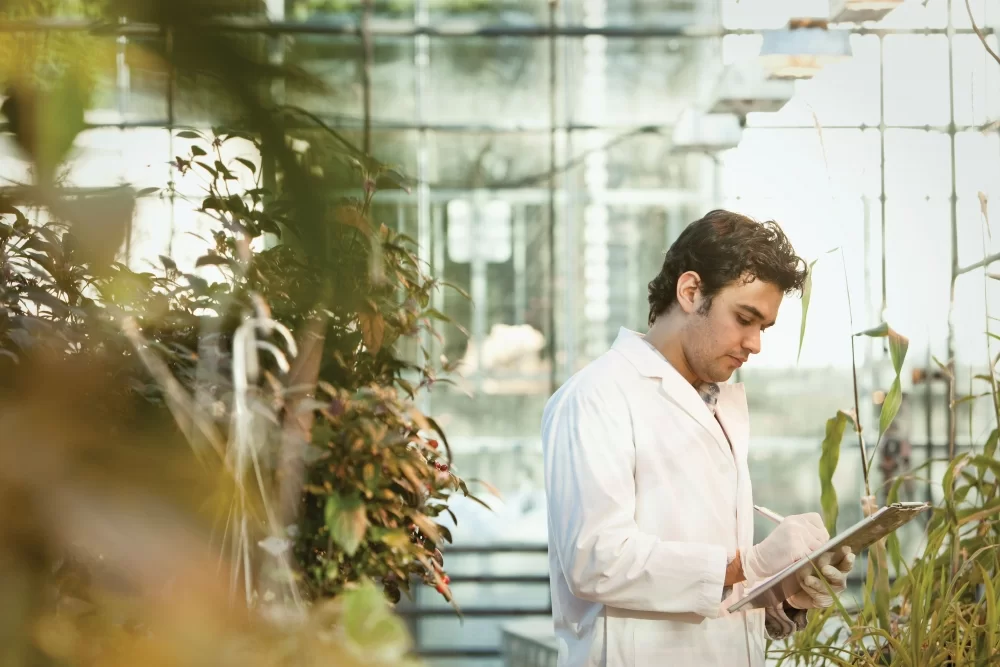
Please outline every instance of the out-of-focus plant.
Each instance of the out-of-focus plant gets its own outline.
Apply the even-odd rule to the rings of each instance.
[[[285,525],[297,525],[296,563],[305,570],[310,596],[335,595],[346,586],[365,578],[383,581],[387,593],[394,601],[416,575],[451,598],[439,548],[451,536],[435,519],[446,510],[450,493],[470,495],[466,484],[451,471],[446,438],[432,417],[420,413],[412,401],[416,393],[444,380],[438,373],[452,369],[425,359],[421,364],[404,358],[398,342],[407,341],[416,349],[424,331],[434,334],[433,322],[450,320],[429,306],[431,293],[441,284],[421,271],[411,240],[371,221],[369,211],[378,181],[401,182],[397,172],[361,155],[328,129],[311,138],[332,140],[343,157],[359,166],[363,198],[332,200],[327,211],[328,253],[305,252],[301,246],[309,241],[281,214],[290,204],[281,192],[272,192],[256,183],[244,192],[235,185],[237,170],[243,178],[257,174],[254,162],[241,157],[226,165],[222,150],[232,134],[195,144],[177,163],[182,174],[192,169],[208,174],[209,191],[200,208],[218,220],[214,251],[200,258],[197,264],[218,266],[231,282],[203,286],[220,316],[253,293],[274,306],[272,317],[308,343],[300,350],[298,370],[311,357],[319,392],[306,397],[288,394],[281,415],[286,450],[275,471],[286,485],[299,478],[306,492],[300,503],[294,486],[281,497],[277,511]],[[265,233],[280,233],[284,242],[269,249],[252,250],[251,245]],[[317,332],[321,322],[323,335],[310,338],[303,331]],[[295,368],[286,369],[293,390]],[[327,304],[322,310],[308,306],[320,302]],[[301,159],[314,160],[307,149]]]
[[[74,255],[74,236],[57,224],[35,226],[14,206],[12,225],[0,227],[0,236],[9,240],[10,279],[5,290],[14,318],[3,332],[8,363],[14,364],[25,348],[38,345],[31,331],[43,326],[60,333],[61,356],[114,348],[125,365],[117,370],[132,395],[171,406],[200,459],[222,454],[226,434],[240,425],[231,416],[241,393],[229,379],[236,364],[247,365],[236,348],[246,312],[261,316],[262,303],[279,304],[263,318],[269,334],[287,323],[288,341],[262,339],[263,350],[284,353],[297,348],[293,340],[320,317],[328,324],[321,345],[314,348],[320,393],[301,398],[293,385],[257,398],[285,427],[277,437],[293,455],[249,449],[261,471],[292,485],[293,506],[283,506],[278,492],[266,514],[272,528],[298,525],[296,559],[309,581],[310,596],[335,595],[361,579],[381,580],[394,600],[416,575],[451,598],[439,548],[451,536],[436,521],[454,491],[469,495],[467,486],[451,471],[445,436],[432,418],[420,413],[411,401],[417,392],[441,381],[437,364],[408,362],[394,345],[399,339],[417,340],[435,321],[449,319],[429,306],[431,292],[439,283],[422,272],[407,239],[369,221],[367,211],[375,191],[370,185],[364,201],[331,201],[329,216],[332,263],[325,264],[296,248],[302,238],[255,251],[265,233],[294,236],[296,230],[282,214],[287,206],[281,195],[260,186],[255,162],[243,157],[223,160],[228,142],[248,140],[239,132],[200,140],[176,161],[180,175],[205,174],[208,192],[198,208],[218,221],[210,251],[198,259],[197,267],[217,267],[220,280],[208,281],[164,256],[161,273],[136,272],[117,262],[99,275]],[[202,407],[180,410],[162,378],[150,378],[133,357],[118,327],[128,317],[148,351],[163,360],[170,379],[201,397]],[[273,356],[250,365],[260,365],[246,390],[261,392],[290,379],[296,357]],[[337,294],[321,314],[310,308],[334,276]],[[252,540],[234,525],[224,531],[245,551]],[[311,423],[305,442],[295,425],[305,418]],[[368,159],[365,168],[389,170]],[[185,130],[184,138],[199,139],[200,133]]]
[[[137,271],[115,260],[138,194],[126,188],[80,194],[58,188],[58,169],[77,132],[88,99],[85,88],[57,98],[74,122],[62,124],[39,103],[49,82],[28,77],[12,89],[4,109],[10,130],[33,166],[33,181],[0,197],[0,251],[2,260],[0,342],[3,376],[0,565],[4,594],[0,639],[1,664],[229,664],[402,665],[410,662],[410,641],[377,587],[394,599],[415,574],[450,594],[437,547],[448,535],[436,522],[451,493],[467,489],[449,468],[445,438],[431,418],[416,411],[411,396],[439,380],[437,365],[403,356],[399,341],[417,342],[443,315],[427,307],[436,282],[421,271],[409,240],[370,220],[370,201],[382,184],[405,185],[405,179],[316,123],[303,129],[303,114],[270,104],[270,83],[304,75],[266,62],[247,35],[219,29],[197,0],[100,2],[105,22],[155,22],[168,37],[149,57],[181,77],[208,77],[241,129],[219,136],[179,133],[201,141],[175,163],[177,173],[206,175],[208,192],[197,207],[218,221],[209,251],[192,270],[165,256],[156,272]],[[323,158],[349,165],[358,177],[358,199],[332,200],[327,193],[347,186],[324,177]],[[235,138],[252,143],[260,160],[226,157],[224,145]],[[260,165],[266,164],[274,182],[262,185]],[[277,245],[262,244],[264,233],[281,240]]]

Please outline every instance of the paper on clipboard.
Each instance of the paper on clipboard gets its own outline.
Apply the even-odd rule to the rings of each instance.
[[[894,531],[931,507],[930,503],[920,502],[900,502],[886,506],[842,532],[814,551],[808,557],[796,562],[757,586],[740,600],[727,608],[730,613],[757,608],[776,607],[801,589],[796,574],[801,569],[814,567],[811,563],[827,552],[836,551],[845,546],[849,546],[855,554]]]

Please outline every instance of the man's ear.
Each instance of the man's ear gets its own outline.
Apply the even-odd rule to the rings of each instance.
[[[687,271],[678,277],[676,289],[676,297],[679,305],[684,312],[689,313],[693,313],[697,311],[701,300],[701,280],[699,274],[693,271]]]

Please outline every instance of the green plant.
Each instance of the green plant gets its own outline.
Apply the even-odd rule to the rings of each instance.
[[[1000,652],[1000,634],[996,631],[1000,612],[1000,523],[995,518],[1000,511],[998,488],[1000,461],[996,457],[1000,412],[997,401],[996,360],[990,357],[991,365],[979,378],[991,385],[988,392],[949,402],[952,424],[959,401],[991,396],[997,424],[983,445],[981,454],[967,453],[950,460],[941,481],[944,500],[933,509],[920,552],[911,559],[904,558],[896,534],[873,545],[868,554],[868,567],[859,608],[849,612],[839,600],[833,608],[812,612],[807,627],[770,652],[779,665],[988,665]],[[832,482],[846,425],[853,424],[862,456],[866,496],[861,499],[866,516],[876,507],[867,475],[879,445],[899,409],[901,398],[900,374],[908,345],[907,339],[884,324],[856,335],[887,337],[895,377],[883,402],[875,451],[867,457],[862,428],[855,412],[841,411],[828,421],[819,465],[822,508],[830,533],[836,532],[837,495]],[[893,480],[885,499],[890,504],[898,499],[901,485],[938,461],[932,460]],[[939,364],[952,389],[955,382],[953,365]],[[896,574],[893,584],[889,583],[890,561]]]
[[[90,265],[74,263],[73,236],[30,224],[22,213],[4,235],[21,241],[11,246],[15,271],[5,293],[16,309],[29,302],[39,311],[27,321],[22,314],[4,333],[7,343],[3,348],[11,361],[24,351],[17,341],[34,345],[30,329],[39,318],[71,342],[60,353],[114,346],[128,362],[127,385],[134,395],[168,405],[171,399],[129,353],[129,345],[118,328],[124,317],[133,318],[140,339],[160,356],[182,387],[215,402],[230,405],[233,388],[229,382],[233,339],[245,313],[255,309],[255,299],[275,305],[269,316],[302,339],[316,321],[325,323],[315,369],[320,394],[296,397],[290,388],[271,397],[282,402],[274,417],[292,425],[309,418],[299,455],[309,463],[298,467],[306,492],[302,503],[282,508],[282,526],[298,522],[296,555],[312,597],[335,595],[363,578],[381,581],[394,601],[416,575],[451,598],[439,548],[451,535],[434,520],[446,510],[450,493],[471,494],[451,468],[445,437],[431,417],[421,414],[411,402],[416,393],[442,381],[451,364],[414,363],[400,356],[401,342],[417,343],[425,331],[433,333],[433,322],[449,319],[429,306],[430,294],[440,284],[421,271],[409,239],[370,222],[368,213],[378,180],[399,179],[392,170],[352,151],[346,159],[358,161],[366,187],[363,200],[339,199],[329,203],[325,252],[302,250],[308,240],[283,214],[291,205],[281,193],[262,187],[255,162],[243,157],[224,159],[231,141],[261,145],[239,131],[207,137],[196,131],[183,131],[182,138],[199,140],[175,162],[180,175],[204,174],[207,192],[198,209],[217,220],[212,247],[196,264],[217,269],[219,280],[210,282],[163,256],[161,272],[136,272],[117,262],[97,276]],[[276,358],[263,359],[258,383],[290,376]],[[287,242],[259,250],[251,249],[266,234],[281,235]],[[193,443],[202,441],[187,415],[178,422]],[[211,349],[219,362],[207,375],[199,360]],[[218,440],[224,440],[230,426],[217,418]],[[262,465],[271,475],[279,475],[281,461]],[[314,306],[331,290],[334,295],[321,310]],[[202,460],[212,452],[205,445],[194,447]],[[206,331],[214,342],[206,348]]]
[[[247,294],[256,294],[274,306],[272,318],[287,325],[298,339],[308,330],[323,331],[313,371],[320,391],[306,400],[290,401],[282,418],[293,428],[305,417],[308,423],[302,455],[310,461],[303,471],[306,495],[299,510],[296,560],[307,574],[312,595],[336,595],[347,585],[365,578],[383,581],[388,595],[395,601],[416,575],[451,599],[439,548],[451,535],[434,520],[447,509],[448,495],[457,492],[475,498],[451,469],[446,438],[432,417],[420,413],[412,402],[417,393],[447,379],[441,375],[454,367],[431,363],[425,348],[420,363],[403,358],[403,342],[416,349],[423,335],[433,335],[433,321],[450,322],[447,317],[429,306],[431,293],[442,285],[421,270],[411,240],[369,220],[369,213],[377,182],[404,183],[397,172],[362,155],[332,130],[323,131],[307,135],[311,144],[301,158],[327,173],[329,159],[345,160],[358,168],[362,199],[335,199],[329,202],[325,252],[302,249],[309,239],[280,213],[293,204],[258,184],[245,195],[233,192],[231,167],[256,173],[253,163],[223,164],[222,149],[232,134],[192,147],[192,153],[176,162],[182,173],[195,168],[209,175],[209,194],[200,207],[220,221],[214,251],[198,260],[201,265],[216,265],[233,276],[231,285],[213,295],[214,300],[234,299],[246,309]],[[281,234],[285,242],[267,250],[248,252],[250,241],[266,232]],[[323,308],[302,308],[302,304],[323,303]]]

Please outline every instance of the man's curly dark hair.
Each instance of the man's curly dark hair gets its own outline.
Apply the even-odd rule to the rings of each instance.
[[[806,263],[796,254],[785,234],[775,221],[759,222],[743,215],[725,210],[713,210],[700,219],[688,225],[667,251],[660,273],[648,284],[649,320],[650,326],[659,315],[666,313],[676,302],[676,290],[678,277],[688,271],[695,271],[701,278],[701,292],[705,299],[702,312],[707,312],[715,295],[726,286],[740,280],[747,282],[759,279],[777,286],[786,294],[803,289],[807,274]]]

